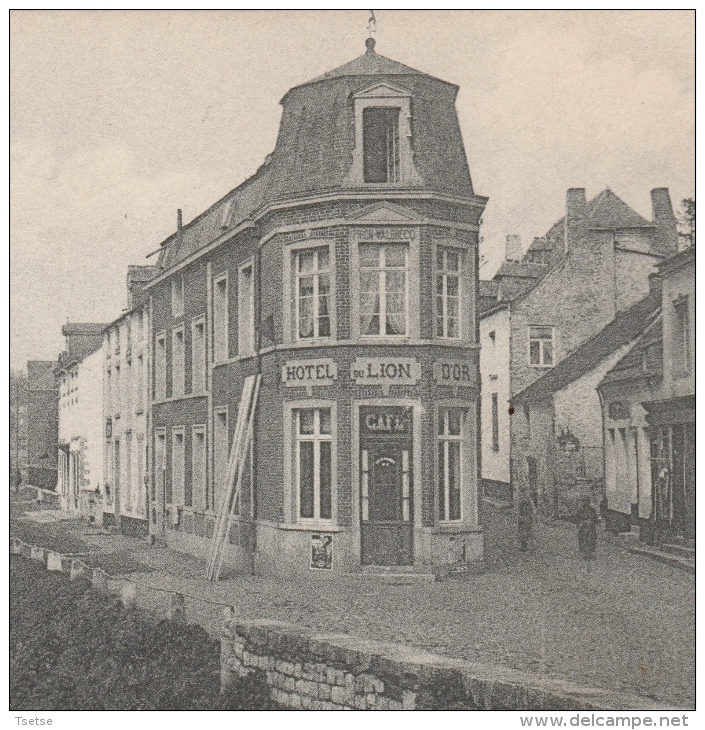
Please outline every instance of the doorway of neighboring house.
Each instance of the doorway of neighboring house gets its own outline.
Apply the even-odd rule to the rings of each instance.
[[[154,474],[154,481],[151,492],[151,519],[153,532],[164,532],[163,514],[166,485],[166,433],[162,431],[155,434],[154,460],[155,461]]]

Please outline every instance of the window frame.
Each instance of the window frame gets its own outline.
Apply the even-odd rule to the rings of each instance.
[[[230,323],[229,300],[230,296],[229,273],[230,272],[226,271],[213,277],[211,313],[212,327],[212,363],[219,364],[226,362],[229,358],[230,354],[230,333],[229,331]],[[224,305],[223,318],[220,328],[218,327],[219,323],[216,316],[216,305],[219,287],[224,282],[224,296],[223,301]],[[218,335],[220,329],[220,339]]]
[[[196,424],[191,426],[191,456],[190,489],[191,495],[190,504],[185,506],[197,511],[206,511],[208,502],[208,458],[207,429],[205,424]],[[196,453],[196,446],[198,442],[197,436],[203,436],[203,442],[202,464],[201,475],[201,483],[197,486],[194,476],[196,473],[195,465],[196,461],[194,457]],[[196,496],[196,486],[202,487],[201,493]],[[186,502],[186,488],[184,491],[184,502]]]
[[[537,325],[528,325],[527,332],[528,341],[527,352],[528,366],[536,368],[548,369],[556,366],[556,329],[554,325]],[[531,332],[533,328],[550,329],[551,333],[551,338],[532,337]],[[539,342],[539,363],[533,363],[531,356],[531,346],[534,341]],[[551,342],[551,358],[552,362],[548,364],[544,362],[544,347],[543,342]]]
[[[171,501],[165,500],[165,504],[175,507],[184,507],[186,472],[185,468],[186,456],[186,449],[185,426],[176,426],[171,428],[171,472],[170,476],[171,496]],[[176,442],[180,435],[182,444],[181,451],[180,475],[181,475],[180,493],[177,495],[177,486],[175,480],[177,457]]]
[[[411,260],[411,245],[407,242],[393,242],[358,241],[357,246],[357,269],[358,273],[356,297],[357,302],[356,325],[360,338],[369,339],[391,339],[395,340],[411,338],[410,294],[412,265]],[[401,334],[391,334],[387,333],[386,307],[388,294],[387,289],[387,272],[404,272],[404,315],[405,331]],[[377,272],[378,277],[379,313],[379,333],[375,334],[363,333],[361,325],[362,309],[362,299],[361,276],[364,271]],[[364,245],[380,246],[381,259],[378,255],[376,267],[363,267],[361,263],[360,247]],[[405,255],[405,267],[386,267],[386,249],[390,247],[403,248]],[[382,332],[382,323],[384,323],[384,332]],[[385,263],[381,263],[383,257]]]
[[[466,504],[466,483],[468,475],[468,462],[471,456],[467,443],[468,433],[467,421],[470,416],[471,409],[468,405],[440,404],[436,410],[435,429],[435,459],[436,491],[435,510],[439,524],[461,524],[465,521],[468,508]],[[458,497],[459,517],[450,518],[450,493],[448,480],[449,468],[448,452],[450,443],[459,443],[458,461],[460,466],[459,473],[459,493]],[[456,435],[444,432],[439,434],[441,421],[445,425],[448,420],[445,416],[451,411],[458,411],[460,415],[460,433]],[[440,459],[440,450],[442,446],[444,453],[444,477],[443,484],[439,483]],[[442,517],[440,507],[442,495],[444,510]]]
[[[463,298],[464,290],[463,281],[465,274],[466,261],[465,248],[459,245],[454,245],[449,241],[436,241],[434,248],[435,260],[433,284],[434,315],[433,328],[435,338],[448,341],[457,342],[464,338],[464,318]],[[447,295],[447,281],[449,276],[455,276],[457,280],[457,334],[453,336],[448,335]],[[446,255],[449,250],[458,255],[458,271],[452,271],[445,266]],[[442,314],[438,310],[438,300],[439,296],[437,288],[439,275],[443,277],[443,291],[442,296],[444,304]],[[442,317],[443,333],[438,334],[438,324],[439,316]]]
[[[285,520],[290,524],[310,528],[320,526],[329,529],[335,528],[337,523],[337,483],[338,457],[337,402],[332,400],[308,399],[285,402],[284,406],[285,440],[285,458],[284,462],[285,482],[289,487],[285,491],[284,510]],[[331,517],[327,518],[320,518],[320,478],[318,479],[319,491],[316,495],[314,484],[314,518],[300,517],[301,505],[299,475],[299,435],[297,431],[297,412],[303,410],[330,410],[331,432],[318,442],[326,441],[331,444],[331,472],[330,476],[331,488]]]
[[[333,265],[333,258],[331,254],[331,247],[328,243],[320,246],[301,247],[291,251],[292,261],[293,291],[293,306],[294,310],[293,323],[293,329],[294,339],[299,342],[326,341],[333,338],[333,321],[334,297],[333,282],[334,278]],[[305,253],[314,253],[315,268],[310,275],[313,280],[313,292],[312,296],[313,314],[313,333],[311,337],[305,337],[300,334],[301,306],[300,281],[302,277],[299,264],[301,255]],[[329,335],[320,335],[320,278],[323,274],[328,277],[328,305]],[[324,250],[328,253],[328,268],[324,270],[319,267],[319,253]]]
[[[155,345],[154,366],[154,384],[153,401],[161,401],[166,399],[166,387],[167,379],[166,374],[168,357],[167,357],[166,334],[166,330],[155,333],[154,340]],[[163,357],[158,356],[161,351],[163,354]],[[162,346],[161,350],[159,346],[161,340]]]
[[[243,358],[251,357],[255,355],[255,269],[254,258],[250,258],[238,266],[238,357]],[[243,304],[244,300],[243,291],[244,272],[249,269],[250,273],[250,290],[247,304],[249,309],[247,322],[243,316]],[[245,334],[249,335],[246,341]]]
[[[498,393],[494,391],[491,395],[491,421],[492,433],[491,431],[492,442],[491,447],[494,452],[500,452],[499,423],[499,408]]]
[[[675,356],[673,360],[674,368],[674,374],[678,377],[683,377],[689,375],[692,370],[692,350],[690,340],[690,334],[692,325],[690,316],[689,297],[686,295],[681,295],[673,301],[674,321],[674,345],[673,350]]]
[[[207,353],[206,340],[207,334],[205,316],[201,315],[192,319],[191,326],[191,392],[194,395],[205,395],[207,391],[206,383],[207,379]],[[202,329],[202,356],[200,359],[200,363],[196,361],[196,349],[194,346],[196,339],[195,333],[199,325]],[[200,372],[201,383],[202,387],[197,391],[194,385],[194,373]]]
[[[291,243],[285,251],[286,263],[284,267],[283,286],[284,291],[283,296],[283,323],[284,341],[302,346],[336,340],[337,334],[336,303],[337,299],[336,288],[336,251],[335,240],[330,238],[316,238],[296,241]],[[313,338],[299,339],[298,334],[298,323],[297,278],[296,273],[297,257],[300,252],[316,248],[327,248],[329,256],[330,268],[329,274],[330,280],[329,310],[330,314],[330,336],[323,338]]]
[[[186,352],[185,329],[182,324],[172,329],[171,386],[171,398],[182,398],[185,394],[185,372]],[[176,345],[180,334],[181,348],[180,357],[177,357],[177,349]],[[177,382],[180,386],[179,390],[176,389]]]

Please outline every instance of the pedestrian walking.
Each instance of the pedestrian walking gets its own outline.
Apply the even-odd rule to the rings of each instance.
[[[579,550],[584,559],[588,559],[593,558],[595,553],[597,541],[597,531],[596,526],[599,519],[596,511],[592,506],[589,497],[585,497],[580,508],[577,513],[575,519],[578,529],[578,542]]]
[[[528,495],[524,495],[520,500],[518,506],[518,533],[520,549],[523,553],[528,551],[533,527],[534,513],[534,506],[532,501]]]

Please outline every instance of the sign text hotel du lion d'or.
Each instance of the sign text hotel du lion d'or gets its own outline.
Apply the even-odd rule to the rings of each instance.
[[[359,385],[377,384],[382,385],[416,385],[421,377],[421,365],[415,358],[356,358],[350,366],[350,380]],[[295,387],[334,384],[338,377],[338,365],[332,358],[319,358],[317,359],[287,361],[282,367],[282,380],[286,386]],[[437,383],[451,385],[474,385],[475,379],[469,364],[458,360],[439,360],[433,364],[433,376]]]

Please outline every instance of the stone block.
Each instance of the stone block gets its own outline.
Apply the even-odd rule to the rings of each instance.
[[[42,547],[32,546],[30,553],[30,558],[37,561],[45,562],[45,551]]]
[[[136,605],[137,586],[132,580],[123,579],[120,588],[120,598],[123,605],[126,609],[132,608]]]
[[[294,692],[296,688],[296,681],[293,677],[286,675],[284,678],[283,689],[289,692]]]
[[[169,620],[181,623],[186,622],[186,607],[184,594],[179,593],[172,593],[170,597],[167,614]]]
[[[301,707],[304,709],[312,709],[312,698],[309,696],[305,695],[300,698],[301,700]]]
[[[290,706],[296,709],[301,708],[302,706],[302,699],[299,695],[295,694],[291,694],[293,695],[290,695]]]
[[[317,685],[317,690],[319,699],[324,700],[330,700],[331,696],[331,685],[321,683]]]
[[[63,568],[62,561],[62,557],[59,553],[52,551],[48,551],[46,558],[46,565],[48,571],[56,571],[61,572]]]
[[[108,576],[102,569],[98,568],[92,569],[91,578],[92,585],[94,589],[103,593],[108,593]]]
[[[72,581],[87,577],[88,572],[86,566],[79,560],[73,560],[71,562],[70,572],[69,576]]]
[[[21,541],[17,538],[13,538],[11,541],[11,554],[17,555],[21,555],[22,551],[22,545]]]
[[[416,693],[408,690],[404,690],[402,694],[402,701],[401,705],[403,710],[416,710]]]

